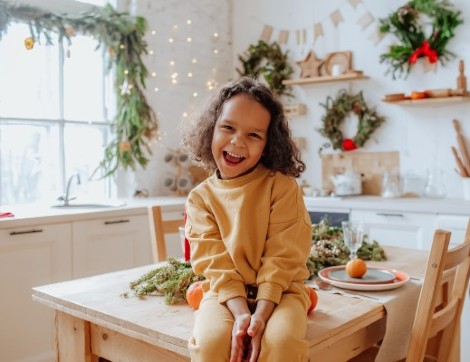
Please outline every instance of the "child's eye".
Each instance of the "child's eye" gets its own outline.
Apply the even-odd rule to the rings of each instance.
[[[232,126],[228,125],[222,125],[221,128],[229,130],[231,130],[234,128]]]
[[[250,136],[256,138],[261,139],[261,136],[258,134],[254,133],[250,133]]]

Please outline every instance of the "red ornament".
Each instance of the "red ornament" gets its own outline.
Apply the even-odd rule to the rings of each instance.
[[[353,139],[347,138],[343,140],[342,146],[344,151],[350,151],[354,150],[358,148],[356,144],[355,144]]]

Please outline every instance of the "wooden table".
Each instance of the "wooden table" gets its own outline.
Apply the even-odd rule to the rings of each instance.
[[[33,299],[56,310],[55,324],[58,361],[96,361],[99,356],[109,360],[132,361],[190,361],[187,341],[191,334],[193,323],[193,310],[186,305],[174,306],[165,305],[162,297],[146,297],[142,299],[135,297],[123,298],[122,293],[129,291],[129,282],[137,279],[147,271],[154,269],[156,264],[143,267],[33,288]],[[311,360],[316,360],[320,356],[323,361],[344,361],[358,354],[383,338],[385,331],[385,310],[383,305],[373,300],[354,298],[319,291],[319,302],[317,308],[309,315],[307,337],[310,343],[310,352]],[[385,248],[389,259],[380,265],[399,269],[419,278],[423,276],[428,253],[423,251],[397,248]]]

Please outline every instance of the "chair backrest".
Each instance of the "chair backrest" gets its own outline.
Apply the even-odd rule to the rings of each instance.
[[[184,225],[185,223],[183,215],[177,219],[164,220],[163,218],[162,211],[160,206],[150,206],[148,209],[149,223],[152,242],[152,249],[155,262],[161,262],[167,260],[167,252],[165,234],[173,234],[179,232],[179,227]]]
[[[410,362],[423,361],[425,353],[434,355],[438,361],[448,361],[451,351],[455,349],[454,343],[458,343],[456,332],[459,330],[461,314],[467,291],[470,273],[470,220],[466,232],[464,242],[448,250],[451,233],[444,230],[436,230],[428,260],[423,284],[412,329],[409,348],[406,361]],[[431,337],[433,349],[429,349],[428,342]]]

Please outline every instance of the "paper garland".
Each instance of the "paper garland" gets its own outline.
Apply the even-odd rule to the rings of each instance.
[[[324,36],[324,27],[323,25],[325,21],[331,21],[335,27],[338,27],[344,20],[342,9],[339,8],[332,11],[326,18],[319,22],[315,22],[312,26],[293,30],[282,29],[276,28],[272,25],[268,24],[264,24],[259,39],[267,43],[271,42],[274,38],[278,44],[287,44],[289,40],[291,32],[295,34],[295,40],[297,45],[307,44],[311,36],[313,44],[320,38]],[[358,20],[357,23],[361,28],[364,32],[368,27],[374,23],[378,23],[373,15],[366,9],[365,11]],[[378,30],[378,24],[375,30],[368,38],[376,45],[381,41],[383,37]],[[355,11],[360,3],[364,6],[364,5],[362,0],[347,0],[347,2]]]

